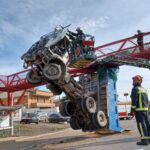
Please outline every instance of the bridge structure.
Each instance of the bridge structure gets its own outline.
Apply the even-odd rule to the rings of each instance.
[[[95,72],[97,67],[114,67],[119,66],[126,65],[144,68],[150,68],[150,32],[143,32],[142,35],[144,39],[143,47],[142,47],[137,44],[137,40],[138,36],[136,35],[120,40],[116,41],[96,47],[95,47],[93,51],[96,56],[95,60],[89,64],[85,65],[84,68],[68,68],[68,73],[73,77],[80,76],[86,74],[90,74]],[[3,92],[7,92],[8,104],[6,105],[11,106],[12,106],[12,98],[13,92],[20,91],[22,91],[22,93],[15,104],[14,105],[22,104],[21,103],[21,101],[27,89],[33,88],[36,87],[47,84],[46,82],[43,82],[39,84],[31,84],[27,82],[26,75],[27,73],[30,69],[26,70],[23,70],[23,71],[8,75],[0,75],[0,91]],[[0,105],[4,106],[4,104],[2,99],[0,99]]]

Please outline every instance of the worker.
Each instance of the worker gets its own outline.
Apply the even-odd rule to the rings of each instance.
[[[76,31],[78,32],[76,33],[75,33],[69,30],[68,31],[67,35],[72,39],[70,40],[72,40],[76,43],[80,44],[80,46],[82,46],[82,42],[85,38],[85,34],[83,32],[80,27],[77,27]]]
[[[85,38],[85,34],[83,32],[80,27],[76,27],[78,28],[76,29],[77,33],[71,32],[73,31],[68,30],[68,33],[67,34],[72,41],[71,45],[71,49],[73,55],[74,54],[72,58],[79,57],[81,53],[82,55],[83,51],[83,47],[82,42]]]
[[[131,101],[132,99],[131,108],[131,115],[133,116],[135,115],[136,120],[138,129],[141,136],[141,141],[136,143],[138,144],[136,145],[149,145],[150,139],[150,122],[149,110],[149,105],[148,96],[146,91],[141,85],[143,78],[139,75],[137,75],[132,78],[133,80],[133,86],[131,94]]]
[[[144,50],[143,37],[143,33],[139,30],[137,30],[137,35],[136,33],[137,39],[137,43],[139,47],[140,52],[142,52]]]

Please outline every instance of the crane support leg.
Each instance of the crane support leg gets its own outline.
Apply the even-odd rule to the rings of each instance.
[[[117,102],[117,97],[116,86],[117,76],[118,68],[107,68],[103,67],[105,68],[99,68],[97,72],[98,76],[99,83],[98,88],[99,88],[98,93],[98,109],[103,110],[103,111],[106,115],[108,118],[108,123],[109,121],[108,128],[108,129],[113,131],[122,132],[123,130],[124,129],[120,128],[119,121],[118,113]]]

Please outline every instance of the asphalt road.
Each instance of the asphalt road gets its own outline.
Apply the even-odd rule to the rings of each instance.
[[[52,133],[48,133],[36,136],[31,136],[12,138],[8,138],[4,140],[0,139],[0,150],[66,150],[114,150],[150,150],[150,145],[148,146],[138,146],[137,147],[136,142],[140,140],[139,135],[137,131],[136,124],[135,120],[127,120],[123,121],[124,120],[120,121],[122,127],[126,128],[128,130],[123,133],[119,134],[105,134],[105,135],[86,132],[87,133],[84,133],[80,131],[75,131],[71,129],[67,129]]]

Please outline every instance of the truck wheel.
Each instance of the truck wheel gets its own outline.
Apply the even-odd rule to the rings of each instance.
[[[28,72],[26,76],[28,82],[32,84],[37,84],[42,82],[42,77],[34,72],[33,70],[32,70]]]
[[[92,97],[87,97],[87,98],[81,101],[81,108],[83,112],[94,113],[96,112],[96,103],[94,98]]]
[[[50,81],[57,80],[60,78],[62,73],[61,66],[57,64],[51,63],[47,65],[43,68],[43,74],[46,80]]]
[[[79,122],[75,116],[72,116],[70,120],[70,125],[72,129],[76,130],[81,129],[81,127],[79,123]]]
[[[92,119],[93,125],[97,128],[102,128],[106,126],[107,124],[107,120],[105,115],[103,111],[99,111],[97,112],[92,115]]]
[[[61,103],[59,106],[60,114],[61,112],[62,116],[72,116],[74,114],[75,108],[74,103],[70,102],[63,102],[65,103]]]
[[[61,103],[59,106],[59,110],[61,115],[65,117],[68,116],[68,115],[64,109],[64,103]]]
[[[59,86],[54,85],[50,83],[48,85],[47,83],[47,88],[55,95],[59,95],[63,92],[62,91],[59,87]]]

